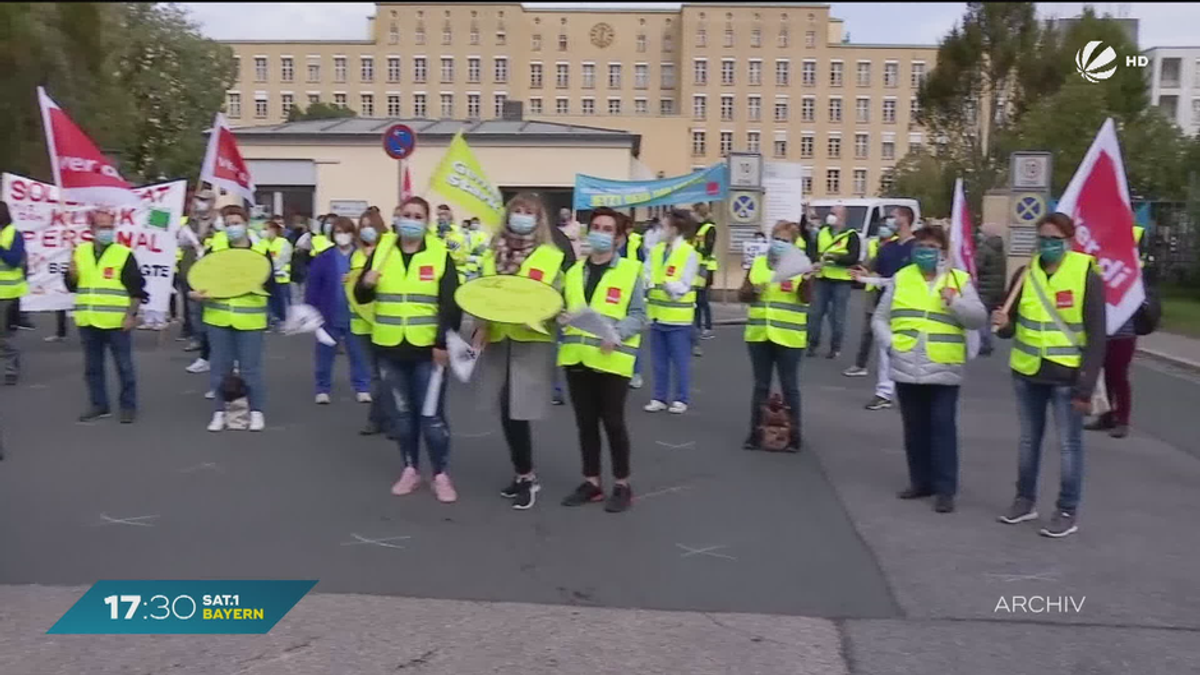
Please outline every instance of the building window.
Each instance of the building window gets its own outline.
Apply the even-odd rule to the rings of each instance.
[[[921,153],[923,149],[922,136],[919,132],[914,134],[910,134],[909,141],[908,152],[917,154]]]
[[[307,94],[308,105],[312,105],[320,102],[320,97],[319,93],[311,93],[311,92]]]
[[[757,153],[760,152],[761,133],[757,131],[749,131],[747,134],[747,152]]]
[[[748,71],[748,81],[750,85],[755,86],[761,85],[762,75],[762,64],[761,60],[749,60]]]
[[[568,47],[568,39],[566,33],[558,35],[558,51],[563,52],[567,51]]]
[[[443,27],[441,35],[441,45],[452,45],[452,33],[450,24],[447,22]]]
[[[802,176],[802,194],[807,195],[812,195],[813,191],[813,179],[811,175]]]
[[[673,50],[673,34],[668,33],[663,36],[663,53],[671,53]]]
[[[888,168],[883,170],[881,177],[881,190],[885,193],[890,192],[894,185],[894,173],[892,169]]]
[[[292,82],[294,77],[294,61],[292,57],[281,57],[281,82]]]
[[[255,118],[266,118],[268,115],[268,99],[265,93],[256,94],[255,99]]]
[[[809,159],[813,158],[814,154],[815,139],[813,135],[803,135],[801,138],[801,159]]]
[[[896,103],[895,99],[886,99],[883,103],[882,121],[886,124],[894,124],[896,120]]]
[[[394,21],[389,24],[389,35],[388,40],[389,44],[394,45],[399,43],[400,36],[398,23]]]
[[[790,85],[790,62],[786,60],[776,60],[776,85],[778,86],[785,87]]]
[[[761,96],[756,95],[748,96],[748,117],[749,121],[756,122],[761,120]]]
[[[870,119],[869,110],[870,112],[870,99],[867,97],[858,97],[856,100],[856,123],[869,123]]]
[[[374,98],[373,94],[365,93],[360,95],[360,100],[361,116],[369,118],[374,117]]]
[[[773,157],[782,159],[787,157],[787,141],[786,137],[777,136],[774,140],[773,147]]]
[[[701,121],[706,120],[707,97],[703,95],[695,95],[693,98],[693,116],[694,120]]]
[[[507,38],[505,29],[501,25],[497,30],[495,34],[495,42],[497,46],[505,46],[507,41],[506,36]]]
[[[608,110],[608,115],[617,116],[621,115],[621,98],[610,98],[607,100]]]
[[[531,51],[540,52],[542,47],[542,39],[541,34],[533,34],[531,38]]]
[[[841,122],[843,110],[842,107],[842,99],[835,97],[830,99],[829,104],[829,122]]]
[[[473,24],[470,29],[469,35],[469,39],[470,45],[480,45],[480,33],[478,27]]]
[[[706,132],[701,130],[694,130],[692,133],[692,155],[696,157],[701,157],[707,155],[706,144]]]
[[[425,31],[423,24],[418,24],[415,31],[415,44],[420,45],[424,45],[426,41]]]
[[[620,89],[621,85],[622,69],[621,64],[609,64],[608,69],[608,88],[613,89]]]
[[[401,98],[399,94],[387,94],[387,115],[391,118],[396,118],[401,116]]]
[[[787,99],[776,99],[774,106],[774,119],[778,122],[787,122],[789,115],[789,105]]]
[[[503,118],[504,114],[505,103],[507,102],[507,94],[502,93],[494,94],[494,118]]]
[[[843,84],[843,63],[840,61],[834,61],[830,63],[831,70],[830,85],[833,87],[841,87]]]
[[[699,86],[703,86],[707,84],[707,59],[695,59],[693,63],[694,69],[694,85]]]
[[[726,27],[724,31],[724,47],[728,48],[732,48],[734,45],[734,30],[730,27]]]
[[[452,93],[442,93],[440,96],[440,116],[443,118],[454,118],[454,97]]]
[[[636,115],[644,115],[648,114],[648,106],[647,99],[643,98],[636,98],[635,101],[635,109],[634,111]]]
[[[556,87],[561,89],[569,87],[569,64],[561,63],[556,64]]]
[[[635,64],[635,89],[647,89],[649,77],[647,64]]]
[[[869,152],[869,135],[865,133],[859,133],[855,135],[855,159],[867,159]]]
[[[734,85],[735,69],[735,61],[732,59],[727,59],[722,61],[721,74],[721,84],[724,86],[730,86]]]
[[[565,115],[569,114],[569,99],[564,97],[556,98],[556,113],[560,115]]]
[[[751,31],[750,42],[751,48],[757,48],[761,47],[761,28],[753,28]]]
[[[398,57],[388,57],[387,62],[387,81],[390,83],[396,83],[400,82],[401,69],[400,58]]]
[[[477,84],[481,81],[481,59],[478,57],[468,57],[468,83]]]
[[[837,135],[831,135],[828,140],[827,147],[827,155],[829,159],[841,159],[841,137]]]
[[[895,62],[886,62],[884,65],[884,74],[883,76],[884,86],[888,88],[894,88],[898,86],[898,76],[899,64]]]
[[[660,115],[667,116],[676,114],[675,113],[674,99],[665,98],[660,100]]]
[[[347,108],[347,95],[344,93],[334,93],[334,105],[343,109]]]
[[[1192,98],[1192,123],[1195,125],[1200,123],[1200,98]]]
[[[853,184],[854,193],[858,195],[863,195],[866,193],[867,179],[867,169],[854,169],[853,176]]]
[[[802,103],[801,122],[815,122],[815,97],[807,96],[802,99]]]
[[[924,83],[926,75],[926,64],[923,62],[912,62],[911,67],[910,85],[914,90],[920,88]],[[1200,86],[1200,67],[1197,68],[1197,86]]]
[[[696,47],[700,47],[702,48],[707,46],[707,33],[705,27],[698,27],[696,31]]]
[[[365,57],[361,57],[361,64],[360,73],[362,82],[367,83],[373,82],[374,78],[374,61],[373,57]]]
[[[661,87],[665,89],[672,89],[676,86],[675,79],[675,68],[674,64],[666,63],[661,65]]]
[[[309,60],[307,67],[307,81],[310,83],[316,83],[320,81],[320,63],[316,60]]]
[[[595,103],[594,99],[589,97],[582,98],[582,115],[594,115],[595,111]]]
[[[734,97],[731,95],[722,95],[721,97],[720,112],[722,121],[732,121],[734,117]]]
[[[779,29],[777,40],[777,46],[780,48],[787,48],[789,45],[789,33],[788,28],[785,26]]]
[[[534,89],[541,89],[543,85],[543,64],[539,63],[530,63],[530,87]]]
[[[413,79],[415,83],[425,83],[427,75],[427,62],[425,57],[414,57],[413,61],[414,75]]]
[[[502,84],[508,82],[508,61],[506,57],[496,57],[494,63],[494,69],[495,83]]]
[[[817,64],[815,60],[805,60],[802,64],[802,86],[807,87],[816,87],[816,70]]]
[[[268,72],[267,57],[254,57],[255,69],[255,81],[260,83],[268,81]]]
[[[871,63],[868,61],[861,61],[856,64],[856,85],[859,87],[869,87],[871,78]]]
[[[831,168],[826,170],[826,193],[830,195],[840,194],[840,170]]]
[[[915,123],[920,113],[919,97],[913,95],[910,99],[910,122]]]
[[[453,83],[454,77],[454,59],[451,57],[442,57],[440,61],[441,65],[441,83]]]
[[[426,95],[422,93],[423,94],[414,94],[413,103],[413,113],[416,118],[423,119],[427,117]]]
[[[729,131],[720,131],[719,144],[720,155],[723,157],[727,157],[732,150],[733,140],[733,132]]]
[[[593,89],[595,86],[595,65],[592,63],[582,63],[581,87],[585,89]]]
[[[806,31],[805,36],[805,48],[815,48],[816,39],[816,35],[815,31]]]
[[[341,83],[346,81],[347,74],[346,57],[334,57],[334,81]]]
[[[241,105],[241,94],[238,92],[229,92],[227,95],[226,109],[230,118],[240,118],[242,114]]]
[[[893,160],[895,157],[895,144],[894,140],[884,140],[881,147],[881,157],[885,160]]]
[[[636,51],[639,53],[643,53],[647,51],[647,36],[643,33],[639,33],[636,37]]]
[[[481,95],[477,93],[469,93],[467,96],[467,114],[469,119],[480,119],[481,115]]]
[[[529,99],[529,112],[533,115],[539,115],[543,114],[543,99],[539,97],[534,97]]]

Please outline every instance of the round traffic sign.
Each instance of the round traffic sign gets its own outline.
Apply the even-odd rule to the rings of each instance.
[[[730,203],[730,212],[734,220],[739,223],[748,223],[753,222],[757,214],[758,209],[758,205],[757,201],[753,195],[744,193],[734,197]]]
[[[389,127],[384,133],[382,139],[383,148],[390,157],[398,160],[407,158],[415,150],[416,142],[416,134],[409,126],[402,124],[396,124]]]
[[[1040,195],[1036,194],[1025,194],[1017,197],[1013,205],[1013,214],[1016,220],[1023,223],[1031,223],[1041,217],[1046,211],[1046,206],[1044,198]]]

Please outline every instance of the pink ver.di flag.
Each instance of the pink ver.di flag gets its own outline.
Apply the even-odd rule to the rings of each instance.
[[[972,278],[976,277],[974,237],[972,231],[971,220],[963,186],[963,179],[957,178],[955,184],[951,220],[950,245],[952,266],[969,273]]]
[[[238,195],[247,201],[254,202],[255,185],[248,167],[240,152],[233,133],[219,111],[215,116],[200,176],[200,180],[211,184],[230,193]]]
[[[37,91],[55,181],[62,201],[103,206],[139,206],[142,200],[132,191],[132,187],[89,138],[47,94],[41,86]]]

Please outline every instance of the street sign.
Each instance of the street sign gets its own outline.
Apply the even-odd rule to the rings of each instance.
[[[403,124],[396,124],[389,127],[382,136],[382,145],[389,157],[398,160],[404,159],[411,155],[416,146],[416,134],[412,128]]]
[[[1049,192],[1051,185],[1051,173],[1052,161],[1050,153],[1044,152],[1017,152],[1011,154],[1010,165],[1010,186],[1015,191],[1024,191]]]
[[[728,160],[729,172],[729,184],[731,188],[760,188],[762,184],[763,164],[761,153],[730,153]]]
[[[1046,213],[1046,203],[1044,197],[1037,193],[1014,194],[1013,202],[1013,222],[1018,224],[1029,225],[1033,224]]]
[[[730,215],[735,224],[748,224],[756,222],[759,218],[761,207],[761,195],[749,192],[737,192],[732,194],[729,204]]]

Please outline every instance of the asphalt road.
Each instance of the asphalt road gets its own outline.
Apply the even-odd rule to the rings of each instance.
[[[686,654],[686,672],[847,672],[854,673],[1193,672],[1200,661],[1200,600],[1194,575],[1200,547],[1192,521],[1200,503],[1200,459],[1193,408],[1200,388],[1196,375],[1138,361],[1135,371],[1135,432],[1124,442],[1089,434],[1080,535],[1060,542],[1037,537],[1035,524],[1002,527],[993,518],[1011,500],[1016,464],[1016,418],[1005,357],[975,361],[960,404],[961,488],[958,513],[946,516],[892,496],[906,482],[898,412],[864,412],[874,378],[848,379],[839,375],[857,343],[859,311],[854,311],[843,361],[806,358],[801,375],[807,451],[793,456],[742,452],[751,379],[739,327],[721,328],[696,363],[692,410],[682,417],[641,413],[648,388],[629,397],[636,506],[625,515],[559,507],[557,501],[579,481],[577,444],[569,405],[535,427],[535,456],[544,490],[533,512],[513,512],[497,494],[510,475],[497,421],[476,413],[475,391],[456,385],[447,404],[454,434],[451,471],[462,499],[455,505],[439,505],[428,491],[398,499],[387,491],[402,467],[395,444],[356,436],[366,408],[352,402],[341,361],[333,406],[313,405],[310,337],[269,338],[267,432],[208,434],[204,377],[183,372],[190,356],[146,333],[137,336],[141,412],[137,425],[74,422],[85,402],[78,343],[47,345],[24,333],[25,379],[4,392],[3,431],[9,453],[0,472],[0,672],[74,672],[79,663],[103,663],[100,673],[149,662],[184,672],[332,672],[308,667],[334,658],[367,664],[352,672],[390,672],[416,658],[422,672],[575,672],[568,659],[594,653],[597,672],[679,672]],[[100,578],[312,578],[320,584],[267,638],[228,644],[228,667],[199,671],[212,639],[47,638],[42,634],[89,584]],[[997,612],[999,599],[1032,595],[1087,599],[1078,613],[1029,614]],[[529,625],[547,652],[503,667],[515,646],[498,638],[514,622]],[[1043,512],[1051,508],[1057,485],[1056,447],[1048,441],[1041,485]],[[369,643],[364,625],[385,622],[414,639],[387,648]],[[436,617],[444,632],[420,629],[424,616]],[[140,517],[147,527],[112,521]]]

